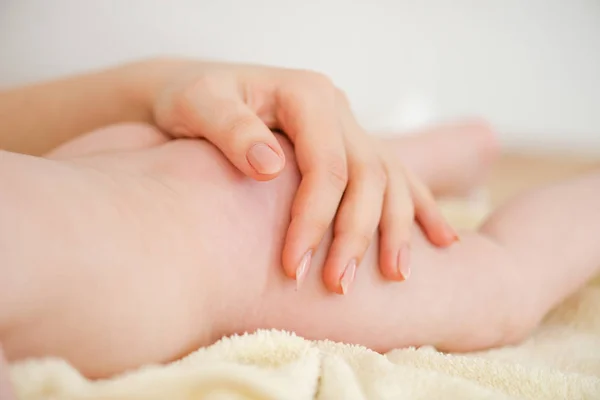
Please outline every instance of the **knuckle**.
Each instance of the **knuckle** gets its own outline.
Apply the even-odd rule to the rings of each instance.
[[[383,189],[387,186],[388,182],[388,174],[382,163],[378,160],[377,160],[369,164],[369,169],[371,178],[376,186]]]
[[[222,74],[213,72],[208,73],[208,72],[203,73],[198,76],[196,76],[192,82],[188,87],[189,90],[194,91],[207,91],[213,93],[217,92],[219,88],[223,86],[225,76]]]
[[[335,99],[336,95],[336,88],[330,78],[326,75],[320,72],[308,70],[304,70],[302,71],[298,71],[294,78],[295,86],[299,92],[308,93],[312,93],[313,95],[317,95],[323,99]]]
[[[350,239],[350,243],[357,249],[359,249],[361,253],[367,250],[369,247],[373,238],[373,232],[370,231],[364,228],[355,230],[351,234]]]
[[[357,220],[358,215],[353,216],[347,215],[350,220],[341,220],[337,219],[334,228],[334,236],[353,248],[358,250],[361,254],[368,249],[374,237],[377,226],[376,221],[361,220]]]
[[[355,249],[359,249],[361,253],[368,249],[372,241],[374,233],[365,226],[346,227],[338,226],[341,224],[336,224],[336,227],[334,231],[334,237],[341,239],[345,243]]]
[[[312,224],[313,228],[319,235],[319,237],[325,232],[329,229],[332,223],[332,219],[330,219],[325,216],[320,216],[315,218],[314,218],[309,222]]]
[[[384,216],[381,221],[381,227],[383,230],[395,232],[404,232],[409,231],[413,224],[415,216],[414,209],[410,203],[405,205],[397,205],[394,210],[388,210],[384,214]]]
[[[369,161],[361,164],[358,168],[358,172],[357,174],[360,178],[366,180],[369,184],[374,186],[378,189],[383,190],[385,189],[388,183],[388,174],[386,169],[381,161],[376,158],[374,158]]]
[[[371,242],[373,237],[373,233],[369,231],[363,230],[364,231],[360,231],[355,235],[355,239],[357,243],[357,244],[362,251],[366,251],[370,245]]]
[[[190,83],[185,84],[174,91],[170,101],[170,118],[173,124],[180,126],[184,132],[185,131],[201,122],[198,120],[197,103],[200,94],[213,93],[216,91],[216,87],[219,83],[219,78],[208,74],[203,74]]]
[[[403,205],[398,205],[394,213],[392,213],[392,219],[391,217],[392,222],[396,223],[400,229],[404,224],[411,224],[415,217],[414,208],[411,203]]]
[[[343,156],[337,155],[331,155],[326,158],[324,171],[327,177],[328,181],[337,191],[342,192],[345,190],[349,180],[347,163]]]
[[[303,71],[303,78],[305,82],[312,86],[316,88],[320,88],[333,91],[334,87],[331,79],[326,75],[320,72],[316,71]]]
[[[238,138],[246,132],[251,130],[255,126],[256,122],[254,115],[240,115],[232,118],[224,124],[224,133],[231,139]]]
[[[203,74],[184,86],[181,90],[179,96],[177,96],[178,102],[180,105],[188,107],[192,104],[194,100],[198,95],[199,93],[214,92],[214,88],[216,84],[216,79],[212,76],[207,74]]]

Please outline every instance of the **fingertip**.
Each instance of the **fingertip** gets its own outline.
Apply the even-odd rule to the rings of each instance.
[[[431,227],[426,227],[425,229],[427,237],[432,244],[438,247],[446,248],[450,246],[459,240],[458,236],[453,229],[449,227],[447,223],[443,222]]]
[[[311,248],[303,255],[294,273],[296,282],[296,286],[297,290],[301,287],[307,275],[311,265],[312,261],[312,256],[313,252]]]
[[[352,260],[343,260],[339,253],[339,245],[334,242],[331,247],[328,255],[322,270],[322,279],[325,286],[329,292],[341,295],[347,294],[349,288],[353,281],[357,266],[355,261],[354,264],[354,270],[349,272],[352,276],[348,276],[345,282],[345,289],[342,281],[347,269]]]
[[[416,216],[419,224],[422,228],[426,236],[430,243],[438,247],[447,247],[458,241],[458,236],[454,229],[451,226],[435,202],[429,202],[429,205],[425,207],[421,207]]]
[[[439,218],[437,222],[435,227],[434,227],[438,234],[441,246],[446,247],[450,246],[455,243],[459,241],[459,237],[457,233],[444,216],[440,212]]]
[[[399,273],[397,262],[398,256],[398,251],[393,251],[395,252],[390,252],[384,256],[380,257],[380,271],[383,277],[388,280],[395,281],[401,281],[405,280],[404,276]]]
[[[341,274],[332,266],[330,262],[326,262],[325,266],[323,267],[322,276],[323,282],[326,288],[329,292],[341,295],[345,294],[344,293],[341,284]]]
[[[311,267],[314,253],[313,249],[309,246],[305,248],[302,243],[297,238],[295,233],[297,224],[296,220],[292,220],[288,229],[284,246],[282,253],[282,263],[285,275],[291,279],[295,279],[297,282],[297,287],[300,287],[305,279]]]
[[[290,246],[286,243],[282,252],[282,265],[284,273],[288,278],[292,279],[296,279],[297,268],[301,261],[301,257],[296,257],[294,252],[290,249]]]
[[[405,268],[405,272],[408,276],[406,270],[408,268],[407,251],[409,250],[403,250],[403,246],[399,244],[392,245],[382,238],[381,243],[379,259],[379,268],[382,275],[385,279],[399,282],[408,279],[401,271]]]

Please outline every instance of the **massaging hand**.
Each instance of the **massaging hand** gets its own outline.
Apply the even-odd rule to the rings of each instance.
[[[292,209],[292,220],[287,235],[282,257],[284,271],[300,285],[310,265],[311,255],[334,220],[334,238],[323,273],[324,282],[331,291],[344,294],[377,228],[381,233],[380,248],[381,271],[388,279],[401,280],[409,277],[410,230],[416,218],[433,245],[446,246],[456,241],[456,234],[443,219],[429,190],[396,161],[385,155],[358,124],[343,93],[325,76],[312,72],[255,66],[172,61],[157,64],[152,94],[155,120],[161,128],[177,137],[203,137],[215,144],[238,169],[248,176],[258,180],[269,180],[276,177],[285,164],[284,153],[270,129],[282,130],[293,143],[302,178]]]

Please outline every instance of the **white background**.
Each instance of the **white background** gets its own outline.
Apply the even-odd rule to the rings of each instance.
[[[424,123],[473,115],[487,117],[500,132],[502,141],[509,146],[548,148],[567,146],[573,149],[600,153],[600,0],[473,0],[423,1],[391,0],[331,0],[317,1],[263,0],[195,1],[105,0],[0,0],[0,86],[8,86],[155,55],[174,54],[317,69],[328,74],[348,93],[361,122],[369,129],[402,129]]]

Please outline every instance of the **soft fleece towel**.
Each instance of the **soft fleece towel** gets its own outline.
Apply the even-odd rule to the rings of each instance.
[[[106,381],[90,382],[66,363],[60,360],[33,360],[12,365],[11,376],[19,399],[89,400],[94,399],[199,399],[214,400],[271,399],[275,400],[342,399],[354,400],[371,399],[415,400],[420,399],[529,399],[533,400],[556,399],[600,399],[600,282],[593,283],[555,310],[529,340],[521,345],[466,355],[441,354],[432,348],[396,349],[382,356],[362,347],[324,341],[310,341],[286,332],[266,331],[224,339],[210,347],[201,349],[181,360],[166,366],[149,366]],[[467,214],[464,206],[446,204],[445,211],[450,218],[464,226],[473,226],[483,217],[483,209],[470,207]]]

